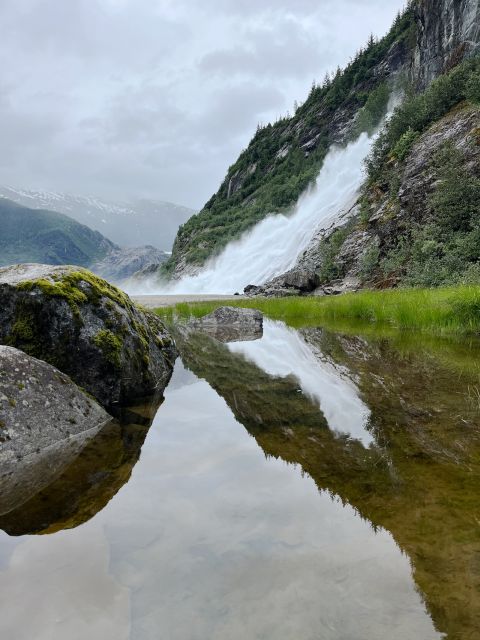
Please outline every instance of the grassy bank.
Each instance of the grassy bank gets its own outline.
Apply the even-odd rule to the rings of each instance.
[[[300,297],[276,299],[260,298],[256,299],[195,303],[183,303],[157,311],[166,320],[178,318],[200,317],[225,304],[234,306],[256,308],[262,311],[270,318],[282,320],[293,326],[324,324],[330,326],[350,322],[394,328],[400,330],[425,332],[440,335],[457,335],[480,334],[480,286],[461,286],[441,289],[408,289],[381,291],[366,291],[335,297]]]

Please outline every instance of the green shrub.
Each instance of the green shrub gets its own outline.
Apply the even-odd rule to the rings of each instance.
[[[439,183],[433,195],[430,199],[430,203],[435,213],[436,219],[447,235],[453,232],[471,230],[472,221],[480,219],[480,179],[473,175],[469,174],[466,170],[462,160],[462,154],[450,144],[446,144],[436,155],[434,162],[438,169]]]
[[[418,131],[416,131],[409,127],[406,132],[402,135],[396,143],[392,151],[392,155],[396,160],[400,162],[404,161],[412,149],[413,145],[420,135]]]
[[[390,95],[390,89],[387,83],[384,82],[369,93],[365,105],[360,111],[357,120],[354,134],[358,135],[363,132],[367,132],[370,136],[379,125],[386,114]]]
[[[467,82],[466,89],[466,98],[475,104],[480,104],[480,71],[475,71],[471,76]]]
[[[343,267],[338,261],[338,256],[342,247],[352,228],[352,223],[350,223],[336,230],[329,236],[320,242],[319,250],[321,266],[318,272],[320,283],[326,283],[343,276]]]
[[[374,244],[365,252],[361,259],[360,264],[360,273],[363,280],[368,280],[373,277],[376,271],[379,264],[380,256],[380,250],[377,244]]]

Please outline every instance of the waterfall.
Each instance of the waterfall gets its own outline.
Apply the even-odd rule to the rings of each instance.
[[[355,201],[364,178],[363,162],[368,155],[374,139],[362,134],[358,139],[344,148],[333,146],[328,153],[314,186],[301,196],[291,215],[271,214],[239,239],[228,244],[221,254],[208,262],[201,272],[193,276],[186,276],[179,281],[166,286],[162,291],[158,291],[159,287],[145,284],[142,293],[190,294],[231,294],[242,291],[249,284],[262,284],[292,268],[311,240],[317,229],[330,226],[339,216],[349,210]]]

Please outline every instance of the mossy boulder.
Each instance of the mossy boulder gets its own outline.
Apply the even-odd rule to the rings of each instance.
[[[171,375],[176,352],[174,342],[158,317],[137,307],[125,293],[88,271],[77,267],[24,264],[0,269],[0,343],[13,346],[36,358],[46,361],[68,375],[109,410],[130,404],[138,399],[162,393]]]

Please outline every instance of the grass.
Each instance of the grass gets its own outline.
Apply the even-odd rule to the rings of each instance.
[[[353,322],[367,326],[386,327],[398,330],[424,332],[439,335],[467,335],[480,334],[480,286],[458,286],[454,287],[433,289],[403,289],[383,291],[366,291],[333,297],[262,298],[192,303],[181,303],[174,306],[157,310],[158,314],[168,321],[204,316],[219,307],[227,304],[233,306],[255,308],[260,310],[272,319],[282,320],[293,326],[322,325],[331,327]]]

